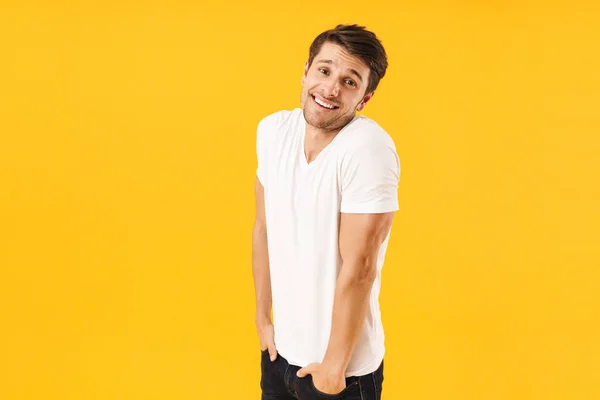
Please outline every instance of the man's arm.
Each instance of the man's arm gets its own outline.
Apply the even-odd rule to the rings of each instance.
[[[337,393],[345,387],[344,375],[357,342],[360,336],[368,308],[370,294],[377,272],[377,258],[379,249],[391,228],[394,212],[375,214],[350,214],[342,213],[341,217],[339,239],[339,246],[342,259],[342,267],[337,279],[334,299],[332,324],[328,346],[322,364],[308,366],[299,372],[299,376],[304,376],[308,373],[312,374],[317,388],[326,393]]]
[[[274,360],[277,354],[274,343],[274,332],[271,317],[272,296],[268,252],[266,222],[264,199],[264,189],[258,178],[255,179],[255,200],[256,204],[255,219],[252,235],[252,265],[255,293],[256,308],[255,321],[259,338],[261,350],[268,349],[272,360]]]
[[[370,294],[377,272],[377,258],[380,247],[391,229],[394,212],[378,214],[341,214],[339,244],[342,261],[342,267],[337,279],[334,299],[332,325],[328,347],[323,362],[325,369],[335,374],[344,374],[348,365],[355,346],[361,334],[369,304]]]

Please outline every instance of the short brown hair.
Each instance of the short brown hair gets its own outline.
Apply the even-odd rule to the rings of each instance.
[[[365,94],[370,93],[376,89],[380,80],[384,77],[388,64],[386,52],[381,42],[373,32],[369,31],[363,26],[355,25],[345,25],[339,24],[333,29],[328,30],[320,34],[315,38],[310,47],[308,63],[309,67],[325,42],[331,42],[340,45],[349,53],[361,59],[370,68],[369,81]]]

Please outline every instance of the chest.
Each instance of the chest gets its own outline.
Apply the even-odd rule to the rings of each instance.
[[[329,213],[339,211],[341,197],[339,179],[339,154],[334,142],[324,148],[320,149],[317,154],[307,160],[307,155],[302,137],[283,138],[275,144],[271,156],[269,179],[271,206],[292,212],[314,213],[325,212]]]

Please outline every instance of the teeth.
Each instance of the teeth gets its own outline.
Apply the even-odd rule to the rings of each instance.
[[[325,103],[319,99],[315,97],[315,101],[319,104],[329,109],[333,109],[335,107],[330,105],[329,105]]]

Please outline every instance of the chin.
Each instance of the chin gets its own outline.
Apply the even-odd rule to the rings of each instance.
[[[307,119],[307,115],[305,113],[305,118],[308,123],[313,126],[319,129],[326,130],[335,130],[339,129],[341,124],[339,119],[334,117],[323,118],[319,118],[318,116],[311,115],[309,114]]]

